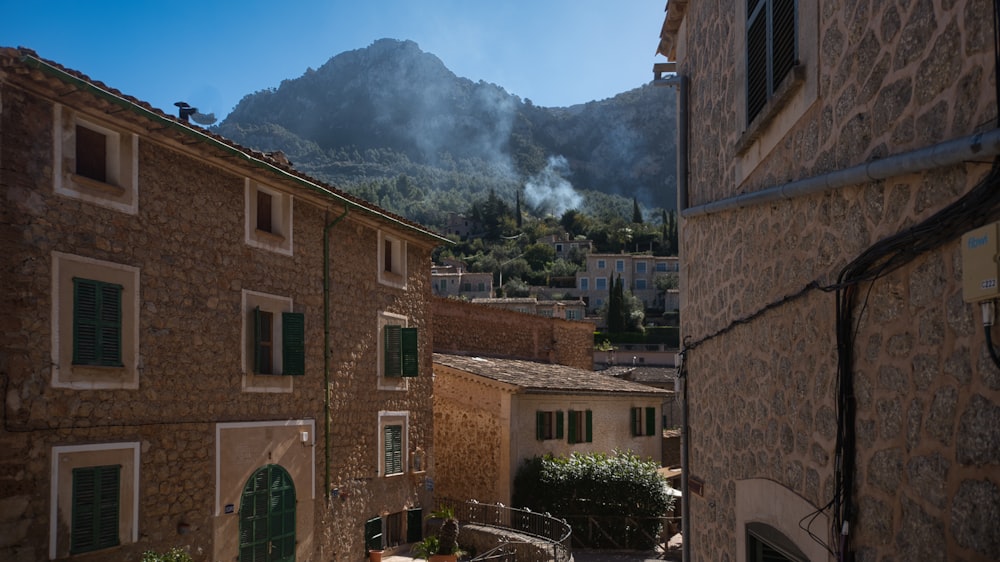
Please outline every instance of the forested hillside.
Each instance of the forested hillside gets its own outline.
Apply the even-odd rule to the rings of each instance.
[[[448,212],[467,214],[491,194],[529,216],[560,218],[572,208],[601,221],[630,219],[635,200],[648,216],[657,218],[675,206],[675,106],[673,89],[646,85],[608,99],[565,108],[541,108],[493,84],[457,77],[434,55],[421,51],[415,42],[382,39],[363,49],[338,54],[317,70],[310,69],[298,78],[285,80],[276,88],[247,95],[217,128],[218,132],[244,145],[266,151],[282,150],[298,169],[439,231],[444,231]]]

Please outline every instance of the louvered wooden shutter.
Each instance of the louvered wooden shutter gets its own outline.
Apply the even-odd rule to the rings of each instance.
[[[121,302],[122,286],[88,279],[74,278],[73,351],[73,364],[85,365],[122,366],[121,353],[121,333],[122,315]]]
[[[287,375],[304,375],[305,343],[304,313],[284,312],[282,316],[282,374]]]
[[[556,411],[556,420],[555,439],[562,439],[564,431],[564,416],[562,411]]]
[[[401,373],[403,377],[417,377],[419,370],[418,328],[401,328]]]
[[[398,377],[402,375],[402,344],[401,327],[396,325],[386,325],[384,329],[384,377]]]
[[[630,408],[631,435],[635,436],[639,435],[638,426],[639,428],[639,421],[638,417],[640,414],[641,409],[634,407]]]
[[[536,440],[544,440],[544,413],[540,411],[536,411]]]
[[[103,466],[72,469],[73,492],[70,550],[73,554],[87,552],[119,545],[119,531],[120,465]]]
[[[593,439],[592,422],[593,418],[591,410],[586,410],[585,415],[586,431],[585,438],[585,442],[591,443]]]
[[[385,475],[398,474],[403,472],[402,461],[402,425],[386,425],[384,429],[384,439]]]
[[[646,435],[649,436],[655,435],[656,431],[656,409],[653,407],[646,407]]]

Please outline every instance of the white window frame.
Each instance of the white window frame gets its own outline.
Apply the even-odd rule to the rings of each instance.
[[[643,274],[647,273],[647,262],[643,261],[637,261],[635,264],[635,269],[636,273],[640,273]]]
[[[53,251],[51,255],[52,262],[51,295],[51,346],[52,374],[51,383],[54,388],[89,389],[139,389],[139,321],[140,299],[140,270],[136,267]],[[121,285],[123,289],[121,301],[121,367],[81,365],[73,365],[73,276]]]
[[[625,269],[625,264],[624,260],[615,260],[615,271],[617,272],[624,273]]]
[[[70,532],[72,517],[72,469],[115,464],[121,464],[120,487],[119,540],[121,545],[138,542],[140,447],[140,442],[119,442],[94,444],[53,446],[51,450],[49,538],[49,559],[69,558]],[[69,494],[60,494],[60,486],[69,486]],[[65,518],[60,521],[60,513],[65,514]]]
[[[608,282],[606,277],[595,277],[595,286],[594,291],[604,291],[608,290],[607,282]],[[599,286],[603,283],[603,287]]]
[[[597,262],[597,268],[600,269],[605,269],[606,267],[606,261],[603,259],[598,259]]]
[[[245,243],[249,246],[270,251],[289,256],[293,255],[294,248],[293,241],[293,198],[290,194],[245,177]],[[257,229],[257,192],[264,192],[271,196],[272,200],[271,233]]]
[[[381,284],[400,289],[407,289],[407,242],[401,238],[380,230],[378,236],[377,260],[376,264],[378,280]],[[385,247],[388,242],[391,248],[391,271],[385,271]]]
[[[116,128],[105,122],[77,112],[59,104],[53,104],[53,189],[56,194],[84,201],[131,215],[138,214],[138,135]],[[105,136],[106,142],[105,166],[107,175],[106,181],[102,182],[76,174],[76,129],[77,125],[93,130]]]
[[[294,311],[293,298],[244,289],[241,296],[241,343],[241,366],[242,374],[241,387],[243,392],[254,393],[292,393],[295,376],[282,376],[281,369],[283,356],[281,343],[283,327],[281,313]],[[253,311],[258,305],[262,310],[273,313],[272,326],[272,354],[273,374],[258,374],[253,371],[254,330],[253,321]]]
[[[408,441],[409,433],[409,411],[379,411],[378,418],[378,445],[377,449],[378,459],[378,475],[381,477],[389,478],[406,475],[410,470],[409,461],[409,445]],[[390,474],[386,474],[385,467],[385,449],[384,428],[388,425],[402,425],[401,462],[402,472]]]
[[[581,277],[579,281],[580,281],[580,284],[579,289],[582,291],[589,291],[589,278],[587,277]]]

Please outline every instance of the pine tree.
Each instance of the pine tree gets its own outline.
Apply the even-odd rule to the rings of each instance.
[[[643,219],[642,214],[639,206],[635,197],[633,197],[633,215],[632,222],[636,224],[643,224]]]

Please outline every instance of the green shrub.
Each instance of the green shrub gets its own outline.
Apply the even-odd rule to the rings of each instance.
[[[516,474],[512,499],[515,506],[548,513],[568,521],[578,539],[588,536],[586,516],[596,518],[604,530],[621,544],[625,543],[636,549],[648,549],[656,545],[651,538],[658,536],[661,518],[673,504],[673,497],[668,494],[664,479],[657,471],[658,465],[651,461],[644,461],[630,452],[615,451],[612,455],[598,453],[584,454],[574,453],[568,457],[539,456],[525,461]],[[612,548],[616,545],[595,534],[591,548]],[[637,525],[629,525],[625,517],[633,518]]]
[[[151,551],[144,552],[141,562],[193,562],[193,559],[190,554],[180,548],[174,547],[169,551],[161,554]]]

